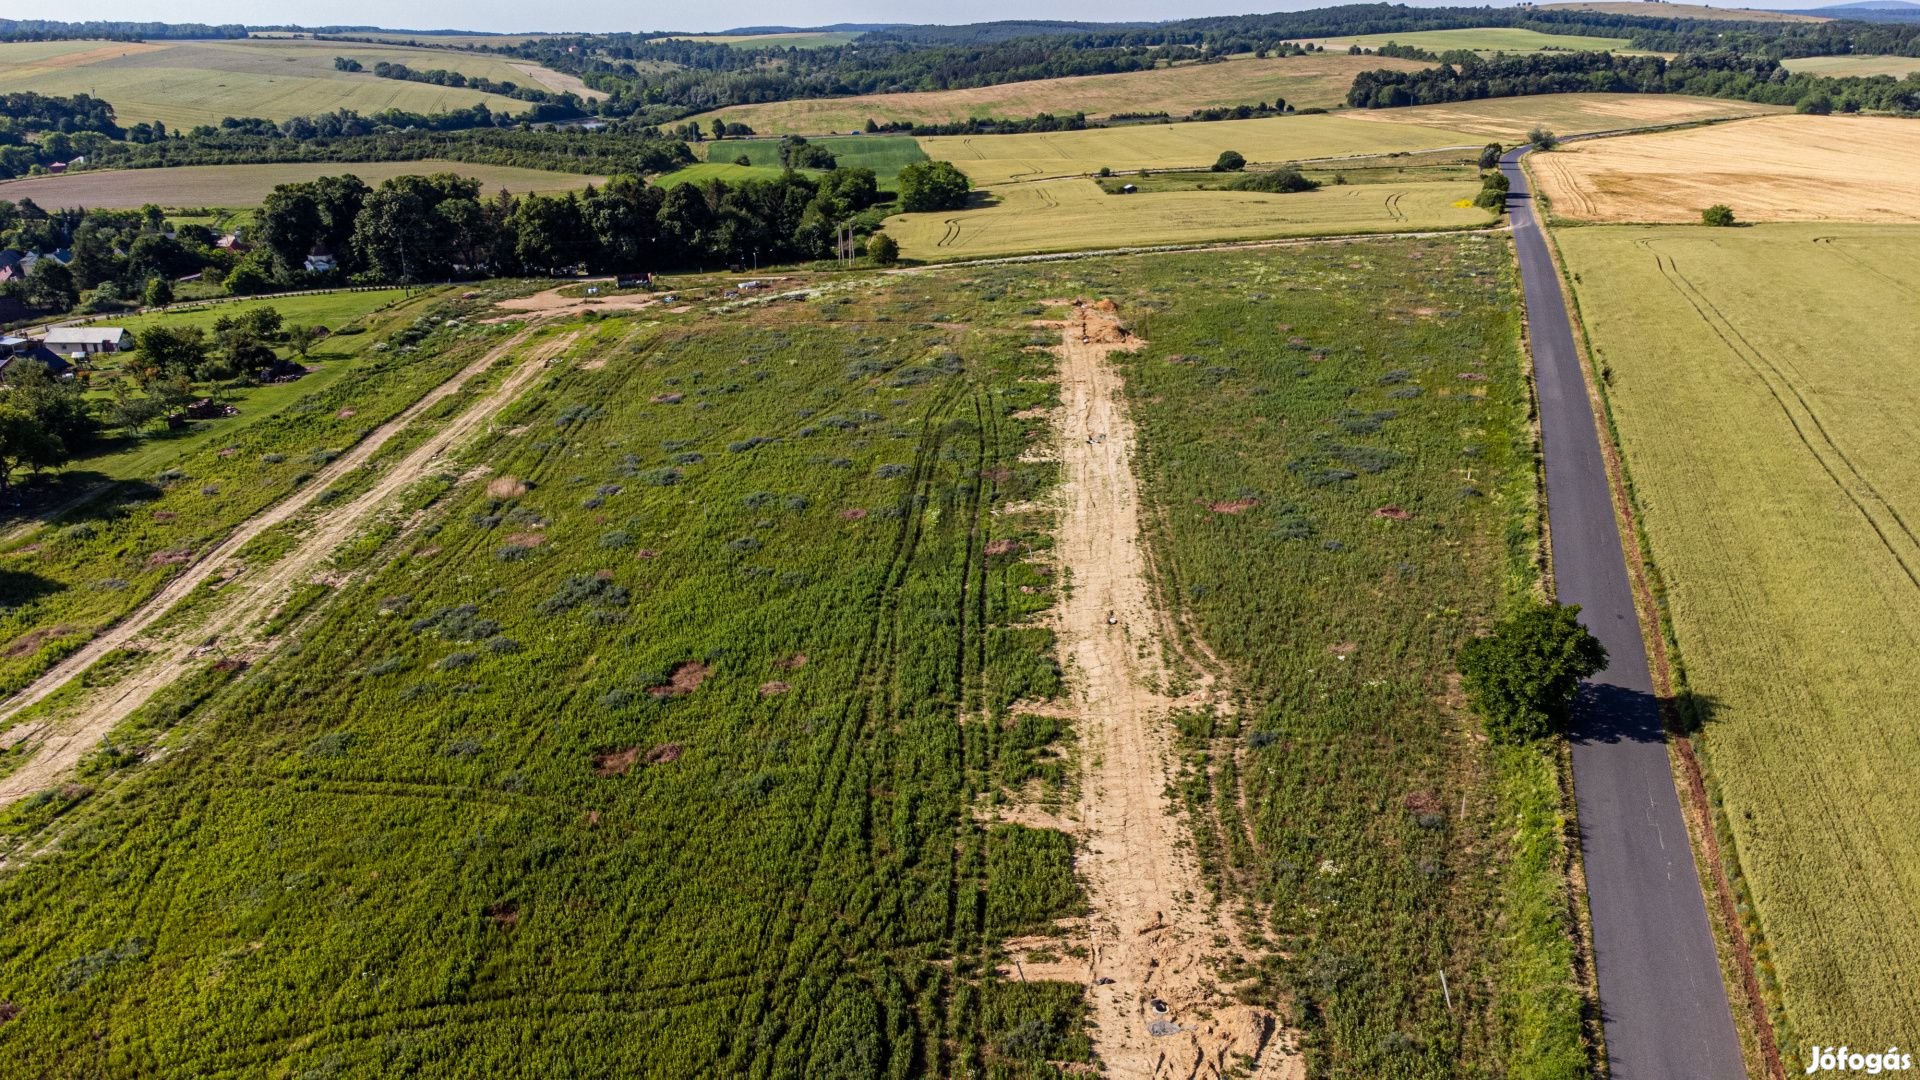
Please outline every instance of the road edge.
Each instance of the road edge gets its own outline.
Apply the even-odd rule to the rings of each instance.
[[[1728,997],[1741,999],[1748,1008],[1732,1010],[1749,1075],[1786,1080],[1772,1015],[1781,1008],[1760,986],[1746,922],[1754,924],[1754,939],[1764,943],[1756,913],[1742,921],[1734,883],[1743,879],[1736,854],[1719,840],[1725,828],[1712,804],[1707,777],[1680,699],[1685,692],[1684,666],[1671,622],[1662,616],[1664,587],[1639,510],[1639,500],[1619,447],[1621,442],[1604,378],[1597,377],[1590,335],[1555,233],[1543,217],[1542,230],[1573,329],[1583,382],[1595,420],[1636,609],[1654,685],[1669,732],[1669,754],[1697,869],[1712,883],[1715,903],[1707,905]],[[1536,193],[1540,188],[1527,159],[1528,154],[1518,160]]]

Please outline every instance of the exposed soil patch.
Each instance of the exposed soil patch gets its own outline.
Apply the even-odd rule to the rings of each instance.
[[[760,685],[759,690],[760,696],[765,697],[777,696],[788,692],[790,688],[789,684],[783,681],[769,681]]]
[[[157,523],[169,523],[177,519],[177,513],[173,511],[161,510],[155,510],[152,515],[152,519]]]
[[[413,557],[423,559],[430,558],[440,553],[443,549],[438,546],[429,546],[418,549],[413,552]]]
[[[489,906],[486,910],[486,917],[497,926],[508,927],[514,926],[520,920],[520,912],[512,902],[501,902]]]
[[[13,1019],[19,1014],[20,1010],[19,1006],[7,1001],[0,1001],[0,1024],[3,1024]]]
[[[336,414],[337,419],[349,419],[356,415],[356,410],[350,407],[346,407],[339,410]]]
[[[680,393],[675,392],[673,393],[663,393],[652,396],[649,400],[651,404],[676,404],[681,403],[684,399],[684,395]]]
[[[782,670],[795,671],[805,667],[809,660],[807,654],[797,653],[785,659],[776,662],[775,666]]]
[[[650,765],[671,763],[679,759],[683,752],[682,746],[678,744],[663,744],[651,748],[644,757],[644,762]]]
[[[636,551],[636,558],[644,560],[650,560],[657,557],[658,552],[652,549],[647,549],[643,548]]]
[[[585,361],[578,365],[580,370],[587,371],[596,371],[604,369],[607,365],[608,361],[603,358]]]
[[[504,474],[489,481],[486,490],[489,497],[502,500],[518,498],[528,493],[529,487],[524,481],[510,474]]]
[[[190,563],[194,557],[191,549],[179,548],[157,551],[148,557],[147,564],[150,568],[167,565],[179,565]]]
[[[531,549],[539,547],[545,543],[547,538],[541,534],[526,532],[520,532],[507,536],[505,542],[507,546],[523,549]]]
[[[602,777],[608,777],[627,774],[639,760],[642,750],[637,746],[602,753],[595,756],[594,761],[595,775]]]
[[[862,520],[868,516],[868,510],[857,508],[850,508],[839,511],[838,515],[842,521],[858,521]]]
[[[989,542],[984,548],[984,554],[990,557],[1012,554],[1020,550],[1022,546],[1021,542],[1013,539],[1000,539]]]
[[[1374,516],[1385,519],[1400,521],[1406,521],[1412,518],[1412,513],[1396,505],[1390,505],[1378,508],[1373,512]]]
[[[57,626],[37,629],[21,636],[13,641],[7,648],[4,655],[10,658],[17,658],[31,655],[38,652],[45,644],[73,632],[72,627],[63,624]]]
[[[1489,380],[1486,374],[1478,372],[1463,372],[1457,374],[1456,378],[1463,381],[1478,382],[1483,382]]]
[[[676,697],[691,693],[698,689],[711,673],[710,667],[704,663],[696,661],[687,661],[676,665],[669,674],[667,682],[650,688],[648,692],[656,697]]]
[[[1233,500],[1217,501],[1206,504],[1209,510],[1215,513],[1237,515],[1246,512],[1258,504],[1257,500],[1250,498],[1242,498]]]
[[[1001,466],[981,471],[980,478],[996,483],[1004,483],[1012,478],[1012,471],[1009,467]]]

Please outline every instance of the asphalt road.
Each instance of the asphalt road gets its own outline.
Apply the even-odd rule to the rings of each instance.
[[[1625,563],[1600,444],[1558,275],[1518,161],[1522,151],[1513,151],[1500,164],[1511,184],[1507,205],[1520,263],[1541,416],[1552,551],[1558,599],[1582,607],[1581,620],[1606,646],[1611,664],[1583,687],[1572,725],[1572,764],[1593,930],[1596,969],[1612,1080],[1739,1080],[1746,1076],[1675,785]]]

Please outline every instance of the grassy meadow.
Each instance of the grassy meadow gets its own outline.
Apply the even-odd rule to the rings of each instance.
[[[1910,420],[1920,408],[1920,337],[1910,316],[1920,277],[1920,228],[1822,223],[1739,229],[1588,227],[1557,232],[1617,427],[1651,555],[1664,587],[1662,606],[1703,725],[1699,740],[1744,879],[1740,898],[1765,933],[1760,978],[1785,1010],[1779,1041],[1796,1075],[1807,1043],[1898,1046],[1920,1025],[1920,993],[1910,972],[1920,945],[1920,841],[1910,824],[1920,740],[1911,717],[1920,644],[1920,478]]]
[[[1704,4],[1672,3],[1662,0],[1657,18],[1768,22],[1823,22],[1826,18],[1787,11],[1733,7],[1718,7]],[[1648,15],[1647,0],[1578,0],[1578,2],[1564,2],[1539,5],[1541,10],[1556,11],[1586,11],[1644,17]]]
[[[1416,47],[1436,53],[1465,49],[1483,54],[1552,51],[1598,51],[1631,52],[1631,42],[1623,38],[1551,34],[1515,27],[1487,27],[1341,36],[1311,39],[1313,43],[1332,51],[1343,52],[1356,44],[1364,49],[1376,49],[1389,44]]]
[[[216,123],[228,116],[256,116],[277,120],[344,109],[367,113],[393,108],[429,113],[484,103],[495,112],[524,113],[530,104],[502,95],[378,77],[370,72],[376,62],[402,63],[417,70],[447,69],[494,80],[539,87],[547,85],[543,79],[499,57],[477,52],[413,48],[395,44],[263,38],[238,40],[128,43],[101,41],[0,43],[0,92],[32,91],[56,95],[88,93],[113,103],[120,124],[159,120],[174,129]],[[332,62],[337,55],[359,60],[369,70],[357,73],[337,71]]]
[[[306,482],[317,468],[467,363],[493,335],[492,331],[426,355],[373,347],[423,318],[437,322],[443,301],[432,293],[395,305],[396,292],[383,291],[310,298],[323,304],[275,303],[287,318],[340,328],[359,312],[366,313],[362,332],[335,335],[312,350],[313,377],[234,394],[238,417],[190,424],[185,430],[108,443],[36,482],[43,490],[35,505],[52,505],[106,483],[98,495],[42,529],[11,532],[0,543],[0,592],[6,607],[0,619],[0,687],[10,694],[137,606],[174,576],[191,556],[217,542],[237,524]],[[154,321],[200,325],[235,307],[225,307],[126,321],[133,329]],[[118,375],[123,359],[110,359],[93,375],[97,396]]]
[[[1490,214],[1471,205],[1479,184],[1469,180],[1329,186],[1313,192],[1285,194],[1195,190],[1108,194],[1094,180],[1082,178],[1011,185],[994,189],[976,200],[983,204],[956,212],[899,214],[885,220],[885,231],[897,240],[905,257],[930,261],[1056,252],[1087,248],[1145,246],[1316,235],[1481,227],[1491,223]]]
[[[81,787],[15,805],[0,832],[63,837],[58,855],[0,878],[12,928],[0,948],[0,981],[22,1012],[0,1032],[0,1052],[26,1069],[105,1073],[427,1069],[450,1062],[491,1073],[1050,1077],[1087,1055],[1080,987],[987,977],[1000,940],[1076,910],[1069,846],[1031,829],[977,823],[969,807],[1041,748],[1002,724],[1009,704],[1058,691],[1048,632],[1032,625],[1055,587],[1021,553],[1046,548],[1040,515],[990,511],[1045,495],[1053,470],[1018,460],[1037,422],[1011,415],[1052,400],[1051,356],[1027,350],[1026,301],[1003,284],[894,278],[808,304],[576,323],[573,347],[476,442],[405,499],[413,521],[372,526],[279,653],[240,676],[212,671],[132,720],[116,741],[171,749],[132,769],[97,768]],[[416,364],[470,333],[454,328],[423,342]],[[472,469],[516,477],[505,486],[471,478]]]
[[[850,137],[809,139],[831,152],[839,166],[871,168],[883,189],[893,189],[899,170],[904,166],[928,159],[916,140],[907,136],[862,135]],[[732,162],[741,156],[747,157],[753,166],[778,170],[780,166],[779,141],[766,139],[729,139],[704,144],[708,162]]]
[[[1245,55],[1202,64],[1183,64],[1146,71],[1056,78],[959,89],[795,100],[739,106],[702,115],[746,122],[758,132],[767,134],[860,131],[868,120],[933,124],[963,122],[971,118],[1009,118],[1033,116],[1043,112],[1103,118],[1114,113],[1166,112],[1178,118],[1198,109],[1284,100],[1298,108],[1341,106],[1357,72],[1382,69],[1415,70],[1428,66],[1420,62],[1340,53],[1260,59]]]
[[[145,169],[86,171],[0,183],[0,197],[15,201],[29,197],[43,207],[138,208],[150,203],[170,207],[255,207],[277,185],[350,173],[373,185],[396,176],[449,172],[481,180],[485,195],[504,187],[516,194],[576,190],[605,177],[524,168],[426,159],[390,162],[323,162],[197,166]]]

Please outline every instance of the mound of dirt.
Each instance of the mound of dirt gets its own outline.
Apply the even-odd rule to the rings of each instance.
[[[638,747],[628,747],[615,751],[610,751],[597,754],[594,759],[595,774],[602,777],[627,774],[638,761],[642,750]]]
[[[1376,517],[1398,521],[1406,521],[1411,519],[1413,513],[1395,505],[1389,505],[1377,509],[1373,512]]]
[[[644,759],[646,764],[666,764],[675,761],[681,756],[683,749],[679,744],[663,744],[654,747],[647,752]]]
[[[775,666],[783,670],[794,671],[805,667],[809,660],[808,654],[796,653],[790,657],[776,662]]]
[[[192,561],[193,556],[190,550],[183,548],[159,550],[148,557],[147,564],[150,568],[167,565],[183,565]]]
[[[526,549],[536,548],[543,545],[546,541],[546,537],[537,533],[522,532],[509,535],[506,539],[506,544],[512,547]]]
[[[790,688],[789,684],[783,681],[770,681],[760,685],[759,690],[760,696],[765,697],[776,696],[788,692]]]
[[[711,668],[704,663],[696,661],[687,661],[676,665],[669,674],[666,682],[650,688],[648,692],[656,697],[675,697],[689,694],[697,690],[711,673]]]

